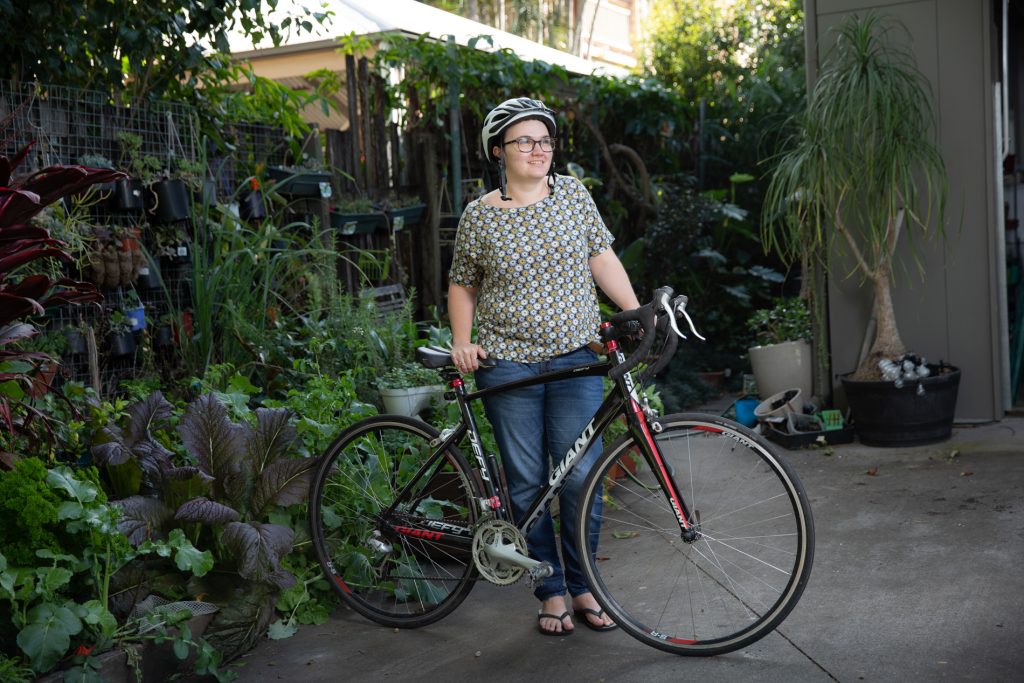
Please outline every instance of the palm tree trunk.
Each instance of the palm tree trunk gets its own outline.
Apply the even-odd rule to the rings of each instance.
[[[898,359],[906,353],[906,348],[898,332],[892,298],[890,271],[888,265],[884,265],[873,272],[870,279],[873,285],[874,295],[873,315],[876,322],[876,335],[870,351],[850,378],[856,380],[879,380],[882,376],[877,363],[883,359]]]

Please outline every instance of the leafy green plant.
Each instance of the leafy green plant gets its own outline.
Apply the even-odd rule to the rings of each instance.
[[[24,510],[13,529],[31,542],[37,540],[42,544],[27,558],[23,542],[4,543],[5,554],[0,554],[0,598],[10,602],[10,620],[0,620],[0,641],[9,655],[14,644],[36,672],[49,671],[68,651],[76,639],[108,648],[117,634],[118,624],[108,606],[111,595],[112,576],[134,558],[150,553],[174,555],[179,567],[201,575],[212,566],[212,556],[198,552],[180,532],[166,543],[150,544],[133,551],[117,527],[118,511],[108,503],[92,472],[92,479],[86,471],[76,473],[64,466],[48,470],[34,459],[22,461],[13,472],[2,475],[0,482],[12,501],[35,507],[32,511]],[[59,542],[57,550],[47,537]]]
[[[122,310],[113,310],[110,315],[107,322],[108,332],[113,335],[128,334],[132,333],[131,322],[127,315]]]
[[[414,362],[407,362],[389,368],[377,381],[377,389],[401,389],[442,384],[437,371]]]
[[[119,131],[116,136],[121,149],[120,166],[133,178],[138,180],[146,187],[157,179],[162,167],[160,159],[152,155],[142,154],[143,140],[141,135],[126,131]]]
[[[762,346],[782,343],[787,341],[810,340],[812,336],[811,318],[809,309],[804,301],[798,298],[780,298],[775,300],[775,305],[769,309],[758,309],[748,321],[748,326],[755,336],[755,343]]]

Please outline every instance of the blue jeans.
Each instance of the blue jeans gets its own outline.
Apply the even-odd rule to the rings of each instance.
[[[583,376],[501,393],[483,398],[486,415],[494,430],[509,488],[510,502],[516,522],[520,522],[538,493],[547,485],[550,472],[561,461],[596,411],[602,401],[603,391],[602,379],[598,376]],[[553,565],[555,572],[535,589],[536,598],[543,600],[569,592],[574,597],[590,591],[581,568],[579,552],[574,543],[575,527],[580,491],[590,467],[601,453],[601,442],[599,437],[573,470],[559,498],[561,549],[564,566],[559,560],[558,548],[551,516],[547,511],[527,537],[530,556]],[[498,360],[496,367],[478,370],[475,375],[478,388],[486,388],[523,378],[593,362],[598,357],[586,347],[543,362],[527,363]],[[596,523],[601,511],[601,498],[598,494],[592,514],[595,524],[589,553],[596,553],[597,538]]]

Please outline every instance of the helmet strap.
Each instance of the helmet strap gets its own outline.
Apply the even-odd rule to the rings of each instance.
[[[513,199],[506,194],[506,184],[505,159],[503,155],[498,158],[500,196],[503,201],[512,201]]]

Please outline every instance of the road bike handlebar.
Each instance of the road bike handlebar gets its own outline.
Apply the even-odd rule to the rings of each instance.
[[[609,376],[612,380],[617,381],[639,364],[650,353],[659,332],[667,334],[665,347],[659,352],[655,363],[644,372],[644,377],[650,377],[661,371],[670,361],[676,350],[679,338],[686,338],[676,322],[678,318],[685,319],[691,332],[700,339],[705,340],[696,330],[692,320],[685,310],[688,299],[684,294],[673,298],[673,290],[667,286],[655,290],[651,302],[636,309],[621,312],[611,316],[610,321],[617,331],[612,333],[613,338],[625,334],[642,334],[640,344],[628,358],[610,371]],[[634,333],[636,324],[640,324],[640,329]],[[666,332],[666,327],[672,327],[671,333]]]

